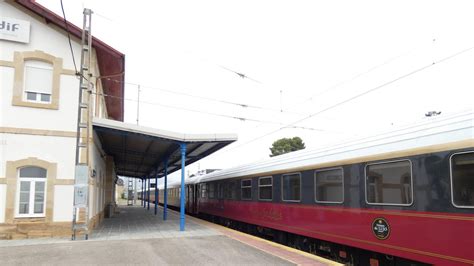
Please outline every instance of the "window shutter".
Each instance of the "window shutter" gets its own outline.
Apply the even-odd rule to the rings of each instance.
[[[51,64],[39,61],[26,61],[25,64],[25,85],[24,90],[29,92],[33,92],[45,94],[52,94],[53,78],[53,70]]]

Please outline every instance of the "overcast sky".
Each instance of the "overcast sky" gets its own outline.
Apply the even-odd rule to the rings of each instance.
[[[224,168],[269,157],[271,143],[282,137],[300,136],[310,149],[374,134],[425,119],[424,114],[431,110],[441,111],[445,115],[471,109],[474,96],[474,33],[473,1],[279,1],[221,1],[64,1],[67,19],[82,28],[82,8],[87,7],[94,11],[92,29],[94,35],[126,55],[126,78],[125,122],[137,123],[137,84],[141,85],[139,121],[140,125],[186,133],[238,133],[239,141],[223,150],[189,167],[190,174],[201,168]],[[59,0],[40,0],[40,3],[61,15]],[[243,74],[244,78],[231,71]]]

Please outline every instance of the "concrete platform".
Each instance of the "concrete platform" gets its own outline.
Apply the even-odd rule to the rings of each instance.
[[[168,209],[168,219],[163,222],[163,209],[159,207],[157,215],[154,215],[154,205],[150,205],[150,210],[139,206],[119,206],[120,213],[109,219],[105,219],[92,233],[90,239],[93,240],[107,240],[130,239],[164,238],[177,237],[210,236],[220,235],[220,233],[213,229],[199,224],[187,217],[185,231],[179,231],[179,213]]]
[[[151,205],[149,211],[139,206],[120,206],[120,213],[113,218],[107,219],[97,228],[93,232],[88,241],[80,240],[72,241],[68,239],[43,239],[9,240],[0,241],[0,256],[2,265],[33,264],[63,265],[68,264],[156,264],[160,265],[183,264],[216,265],[214,264],[235,265],[337,265],[338,264],[310,254],[296,250],[217,225],[188,216],[186,218],[186,232],[179,231],[179,213],[169,210],[167,222],[162,220],[162,208],[156,217]]]

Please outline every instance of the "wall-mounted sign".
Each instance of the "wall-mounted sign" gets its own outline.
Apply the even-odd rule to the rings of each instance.
[[[30,23],[31,22],[12,18],[0,17],[0,39],[13,41],[25,43],[29,43],[30,35]]]

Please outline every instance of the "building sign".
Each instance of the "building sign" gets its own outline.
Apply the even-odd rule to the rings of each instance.
[[[12,18],[0,17],[0,39],[13,41],[25,43],[29,43],[30,35],[30,23],[31,22]]]

